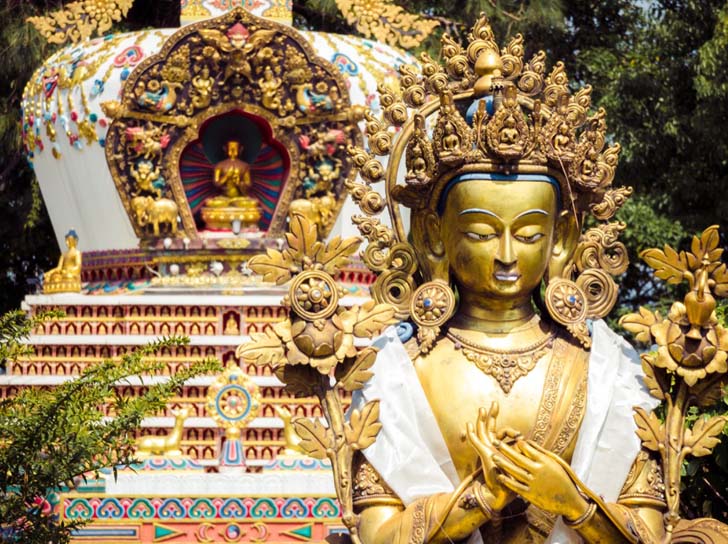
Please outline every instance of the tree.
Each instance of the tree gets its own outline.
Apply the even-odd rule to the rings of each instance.
[[[29,544],[65,543],[69,541],[71,531],[86,522],[77,520],[59,522],[48,506],[47,495],[63,486],[72,489],[89,474],[97,476],[102,467],[126,467],[134,462],[134,433],[145,417],[160,411],[189,378],[205,373],[222,370],[220,363],[212,358],[192,363],[164,381],[146,385],[140,395],[135,397],[120,396],[116,384],[132,377],[153,375],[163,370],[164,364],[153,357],[163,348],[188,344],[186,338],[167,338],[149,344],[121,357],[120,361],[107,360],[88,368],[79,376],[51,389],[24,388],[14,397],[0,401],[0,532],[0,542],[21,542]],[[13,360],[33,349],[22,342],[43,321],[57,317],[57,313],[28,317],[22,312],[16,311],[0,316],[0,363]],[[106,406],[114,418],[105,418],[101,406]]]

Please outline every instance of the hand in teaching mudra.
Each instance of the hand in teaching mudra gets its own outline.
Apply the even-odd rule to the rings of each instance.
[[[589,509],[589,502],[583,497],[574,481],[561,461],[552,453],[545,450],[533,442],[519,437],[512,446],[502,441],[496,444],[497,454],[492,458],[499,471],[498,482],[542,510],[563,516],[568,520],[577,520]]]
[[[499,410],[498,402],[493,402],[489,409],[480,408],[476,423],[467,423],[466,428],[468,440],[477,452],[481,460],[485,484],[493,497],[493,503],[489,505],[497,512],[501,510],[516,497],[508,487],[499,482],[498,477],[500,473],[493,459],[498,453],[495,444],[506,438],[515,438],[519,433],[510,429],[504,429],[496,433],[496,421]]]

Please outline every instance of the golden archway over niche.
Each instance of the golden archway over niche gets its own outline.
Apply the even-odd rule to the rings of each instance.
[[[362,117],[351,105],[346,84],[336,67],[316,55],[307,41],[292,28],[253,16],[240,7],[223,16],[184,27],[168,39],[159,53],[139,64],[124,83],[121,101],[104,103],[104,112],[113,119],[105,143],[106,158],[113,178],[137,235],[145,244],[164,236],[198,238],[210,227],[201,220],[193,184],[184,171],[205,152],[202,148],[192,149],[207,126],[224,118],[237,118],[243,132],[245,126],[255,126],[270,147],[270,168],[279,176],[274,192],[261,181],[250,190],[260,204],[260,220],[250,222],[250,227],[259,229],[265,237],[280,237],[286,229],[286,219],[290,202],[299,198],[328,203],[328,222],[321,225],[322,234],[327,234],[345,199],[345,184],[356,176],[346,149],[349,144],[361,145],[361,134],[355,122]],[[198,179],[198,189],[211,187]]]

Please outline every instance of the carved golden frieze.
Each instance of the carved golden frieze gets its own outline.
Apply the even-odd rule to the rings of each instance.
[[[49,43],[60,44],[67,42],[76,43],[89,38],[94,34],[101,36],[110,29],[113,23],[121,21],[127,14],[133,3],[133,0],[83,0],[67,4],[61,9],[44,16],[31,17],[27,19]]]
[[[401,7],[387,0],[336,0],[337,6],[349,24],[355,25],[357,31],[368,38],[373,38],[379,41],[406,49],[417,47],[439,26],[439,22],[432,19],[427,19],[415,14],[410,13]]]

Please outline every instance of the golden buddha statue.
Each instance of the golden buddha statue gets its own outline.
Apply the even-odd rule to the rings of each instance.
[[[604,150],[604,124],[588,123],[588,94],[570,98],[560,68],[539,84],[545,98],[519,100],[519,64],[495,62],[498,50],[486,20],[477,23],[469,51],[487,51],[489,63],[463,56],[478,80],[488,80],[489,86],[475,84],[458,109],[450,92],[440,92],[438,109],[427,102],[415,114],[436,116],[433,146],[437,164],[422,176],[428,184],[386,179],[389,198],[411,209],[409,252],[418,269],[393,270],[377,262],[381,275],[373,287],[374,300],[395,303],[419,330],[404,346],[395,333],[376,341],[379,351],[371,380],[354,396],[354,410],[378,398],[382,431],[372,446],[354,456],[353,506],[358,517],[358,536],[364,544],[402,542],[658,542],[664,535],[662,517],[666,504],[656,461],[641,451],[631,407],[653,408],[655,403],[640,386],[641,369],[635,353],[600,321],[616,303],[616,286],[611,278],[623,263],[599,261],[607,249],[595,243],[589,260],[580,229],[593,204],[600,203],[613,177],[618,145]],[[564,137],[574,119],[599,132],[596,162],[609,170],[607,184],[583,178],[574,183],[564,174],[564,165],[577,161],[570,137]],[[482,144],[472,118],[477,111],[493,137]],[[532,109],[528,130],[519,135],[514,119],[522,117],[521,107]],[[404,243],[404,224],[394,215],[395,237]],[[464,163],[450,160],[455,149],[464,156]],[[621,256],[625,249],[614,239],[611,247]],[[405,349],[412,363],[401,362]],[[493,111],[485,117],[486,102]],[[595,376],[603,377],[596,390]],[[412,291],[401,293],[408,282]]]
[[[606,146],[605,111],[590,113],[589,87],[572,94],[561,62],[546,77],[535,68],[544,55],[525,63],[520,35],[501,51],[484,16],[474,26],[467,49],[447,45],[442,66],[424,55],[422,76],[409,78],[400,102],[389,94],[382,124],[367,130],[371,141],[397,130],[386,170],[367,150],[349,148],[365,184],[352,183],[349,188],[365,215],[354,220],[369,245],[360,255],[377,277],[370,290],[374,301],[355,308],[338,306],[340,291],[334,278],[344,259],[333,262],[330,255],[356,252],[357,240],[318,242],[301,256],[299,239],[310,238],[313,225],[302,213],[291,224],[292,249],[254,257],[249,267],[280,284],[293,277],[288,297],[292,316],[267,334],[257,334],[236,353],[248,362],[271,365],[292,394],[319,396],[328,425],[297,420],[311,438],[300,443],[308,455],[330,458],[343,518],[354,544],[493,543],[544,543],[548,544],[702,542],[717,544],[728,529],[709,519],[701,541],[688,531],[681,533],[675,495],[679,496],[680,445],[666,471],[666,451],[684,427],[686,388],[670,434],[652,412],[672,380],[643,367],[634,349],[602,321],[616,304],[618,288],[612,277],[626,271],[626,247],[617,240],[624,225],[610,221],[631,191],[611,188],[620,145]],[[399,163],[416,138],[430,138],[435,160],[419,175],[398,179]],[[707,271],[717,269],[704,258],[702,276],[686,272],[706,309],[689,324],[694,335],[705,328],[709,305]],[[661,318],[645,314],[630,325],[646,339],[651,333],[666,354],[666,324],[650,329]],[[716,235],[694,240],[695,254],[707,255],[719,245]],[[361,350],[355,350],[353,337],[372,337],[394,320],[402,320]],[[346,418],[337,392],[354,391]],[[429,115],[435,119],[431,136],[416,130]],[[651,263],[666,277],[667,258],[662,254]],[[386,200],[369,185],[384,180]],[[589,214],[600,224],[582,232]],[[387,209],[391,228],[375,216]],[[702,259],[680,256],[683,268]],[[515,144],[514,122],[524,125]],[[410,208],[408,226],[400,208]],[[728,285],[725,264],[718,275]],[[649,392],[642,379],[651,371]],[[722,356],[714,369],[727,367]],[[678,363],[660,361],[665,369]]]
[[[65,242],[68,248],[66,252],[62,254],[59,260],[58,266],[45,272],[43,279],[43,292],[47,294],[66,292],[81,292],[81,272],[82,254],[77,248],[78,240],[78,236],[72,228],[66,235]]]
[[[214,165],[214,172],[213,183],[222,193],[206,200],[201,211],[202,218],[209,228],[224,230],[230,229],[233,222],[237,220],[243,228],[256,227],[261,217],[260,204],[256,198],[250,196],[252,181],[250,169],[250,164],[240,159],[241,143],[231,140],[226,142],[224,147],[227,158]]]

